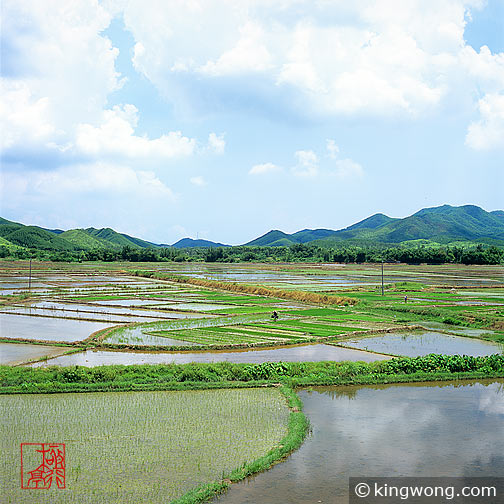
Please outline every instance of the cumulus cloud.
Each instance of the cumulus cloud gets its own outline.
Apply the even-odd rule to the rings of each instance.
[[[291,167],[289,171],[293,176],[303,178],[314,178],[325,175],[334,176],[342,180],[359,179],[364,177],[364,171],[361,165],[355,161],[349,158],[339,159],[339,154],[340,150],[334,139],[327,139],[326,143],[327,157],[332,161],[321,162],[316,152],[312,150],[299,150],[294,153],[296,164]],[[278,172],[285,171],[281,167],[270,162],[253,166],[249,171],[249,175],[261,175],[274,172]]]
[[[318,158],[313,150],[300,150],[295,152],[295,157],[297,160],[297,164],[291,169],[293,174],[300,177],[315,177],[318,173]]]
[[[226,143],[224,139],[224,135],[218,135],[213,132],[209,134],[208,142],[208,146],[211,151],[212,151],[216,154],[223,154],[225,150],[225,147]]]
[[[140,170],[136,171],[131,167],[124,165],[119,165],[101,162],[88,164],[79,164],[60,168],[50,172],[32,172],[28,178],[23,174],[12,172],[4,173],[4,182],[6,187],[16,187],[21,190],[21,194],[30,193],[31,195],[54,196],[65,194],[100,194],[129,196],[158,197],[173,199],[175,194],[151,171]]]
[[[146,5],[139,0],[131,0],[124,8],[125,23],[137,41],[134,60],[135,66],[168,96],[176,82],[176,73],[193,73],[197,78],[220,79],[252,72],[262,79],[260,88],[288,88],[293,90],[315,110],[324,114],[404,114],[413,116],[427,112],[436,107],[453,91],[462,92],[469,97],[476,91],[495,92],[495,85],[502,89],[503,55],[492,54],[488,49],[476,52],[464,41],[464,30],[471,11],[482,6],[481,0],[427,0],[420,2],[358,0],[354,2],[313,2],[309,0],[286,0],[277,4],[264,0],[244,0],[240,2],[201,0]],[[255,92],[248,89],[243,93]]]
[[[479,101],[478,106],[480,116],[480,120],[473,122],[469,125],[466,137],[466,144],[476,150],[486,150],[494,148],[504,148],[504,94],[487,94]]]
[[[97,127],[90,124],[79,124],[76,133],[76,145],[78,150],[86,154],[97,156],[109,155],[122,156],[133,158],[144,158],[148,157],[163,158],[168,158],[191,155],[194,151],[196,146],[196,141],[183,136],[180,131],[169,132],[156,139],[150,139],[146,136],[140,137],[133,133],[138,121],[138,110],[131,103],[121,106],[117,106],[103,112],[102,123]]]
[[[111,163],[121,163],[125,159],[146,159],[158,165],[167,159],[189,156],[195,153],[198,141],[184,135],[179,131],[169,131],[155,138],[137,134],[138,110],[133,104],[126,104],[110,108],[107,104],[110,94],[123,86],[125,80],[116,69],[115,64],[119,51],[104,33],[114,16],[120,14],[125,4],[121,1],[75,0],[71,2],[52,0],[43,3],[26,0],[6,0],[2,5],[2,43],[7,49],[2,52],[2,78],[0,82],[0,127],[4,133],[0,142],[4,154],[15,153],[19,160],[26,156],[32,159],[53,156],[59,164],[69,164],[77,158],[87,157],[94,161],[105,158]],[[209,138],[209,151],[222,154],[226,145],[223,137],[212,133]]]
[[[326,148],[328,153],[328,157],[332,159],[336,159],[339,153],[339,147],[338,147],[333,139],[327,139],[326,142]]]
[[[6,0],[2,5],[2,41],[10,48],[2,62],[2,72],[5,81],[11,89],[17,87],[23,89],[24,96],[17,96],[21,106],[28,96],[31,103],[38,104],[43,100],[45,117],[50,116],[53,127],[66,133],[73,124],[95,119],[106,103],[109,93],[120,88],[123,82],[114,65],[118,52],[107,37],[102,35],[103,30],[110,24],[111,15],[95,1],[78,0],[70,2],[51,0],[44,2],[32,2],[28,0]]]
[[[279,166],[269,162],[255,165],[247,172],[251,175],[261,175],[282,171],[282,168]]]
[[[240,29],[240,37],[235,46],[221,54],[216,61],[210,60],[206,62],[203,66],[199,68],[199,72],[213,76],[217,76],[230,75],[251,72],[262,72],[272,68],[271,56],[263,41],[264,35],[263,30],[260,25],[251,21],[247,21]]]
[[[49,101],[47,97],[34,98],[28,86],[21,82],[10,82],[3,78],[0,82],[0,128],[2,132],[0,139],[2,149],[6,149],[21,143],[25,145],[45,143],[51,139],[55,131],[55,127],[50,117],[49,108]]]

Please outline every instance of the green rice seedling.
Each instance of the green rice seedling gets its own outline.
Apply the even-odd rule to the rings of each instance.
[[[40,504],[51,503],[166,503],[197,487],[219,479],[225,474],[264,455],[286,435],[289,412],[279,391],[273,388],[169,392],[142,392],[0,396],[2,415],[2,434],[4,454],[0,463],[4,502],[20,504],[36,502]],[[18,464],[20,444],[24,442],[57,442],[66,444],[66,490],[53,488],[43,491],[20,489]]]

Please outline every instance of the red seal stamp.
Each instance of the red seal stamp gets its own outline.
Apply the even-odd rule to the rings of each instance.
[[[65,443],[21,443],[21,489],[49,489],[54,482],[57,489],[65,489]]]

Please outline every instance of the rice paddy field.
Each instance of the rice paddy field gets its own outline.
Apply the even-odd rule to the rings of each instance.
[[[77,374],[80,369],[116,365],[214,363],[221,362],[264,365],[271,363],[335,363],[384,362],[399,356],[424,356],[430,354],[485,356],[504,353],[504,272],[501,266],[426,265],[385,264],[382,290],[381,265],[293,264],[115,263],[33,263],[31,278],[27,261],[4,261],[0,263],[0,364],[12,367],[60,369]],[[232,470],[267,453],[281,442],[287,431],[289,412],[285,397],[275,388],[203,390],[0,395],[2,413],[2,439],[9,440],[1,471],[8,502],[170,502],[195,487],[221,479]],[[67,489],[35,493],[19,489],[19,466],[8,461],[17,460],[20,442],[65,442],[68,455]],[[376,389],[376,401],[387,400],[387,395]],[[422,393],[422,401],[433,394],[431,387]],[[241,489],[235,502],[247,502]],[[495,393],[501,402],[501,381]],[[325,398],[326,390],[313,396]],[[311,405],[307,392],[300,393]],[[349,433],[338,431],[346,439]]]
[[[244,463],[252,461],[267,452],[285,436],[288,412],[284,399],[275,388],[258,389],[73,394],[27,395],[0,396],[2,415],[1,430],[4,454],[0,463],[2,480],[2,502],[15,504],[36,503],[166,503],[192,489],[227,474]],[[55,484],[48,490],[22,490],[19,484],[19,467],[12,462],[19,460],[20,442],[38,442],[43,439],[66,444],[67,489],[58,489]]]

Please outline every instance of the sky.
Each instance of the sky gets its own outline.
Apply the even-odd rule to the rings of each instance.
[[[290,233],[307,228],[341,229],[378,212],[394,217],[405,217],[427,206],[475,204],[489,211],[504,208],[504,0],[186,0],[3,0],[1,4],[1,80],[0,103],[1,191],[0,215],[8,220],[55,229],[107,227],[154,242],[171,244],[183,237],[202,238],[229,244],[243,244],[274,228]]]

